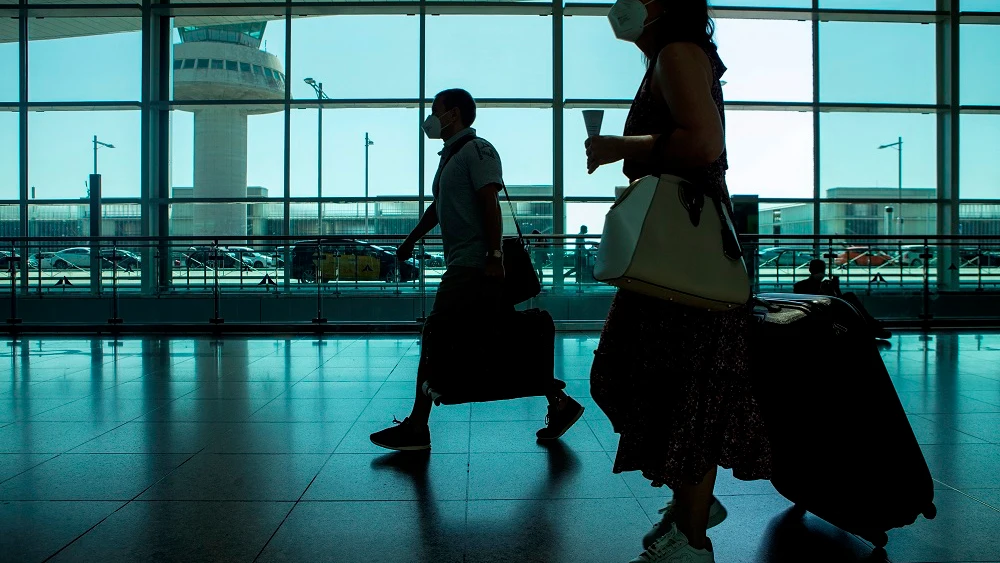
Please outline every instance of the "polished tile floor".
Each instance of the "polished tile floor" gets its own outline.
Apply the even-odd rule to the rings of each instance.
[[[620,562],[638,554],[640,537],[657,517],[669,491],[651,488],[639,475],[610,473],[617,438],[589,395],[587,377],[597,336],[570,334],[557,340],[557,375],[568,382],[568,391],[588,407],[584,418],[555,446],[543,449],[533,440],[547,410],[544,398],[437,408],[432,417],[433,455],[387,455],[369,443],[368,434],[408,414],[418,357],[416,338],[392,336],[229,338],[23,339],[7,345],[0,361],[0,560],[116,562],[176,561],[405,562]],[[711,534],[721,562],[1000,562],[1000,334],[900,335],[882,352],[936,480],[938,517],[894,532],[884,553],[812,516],[796,518],[768,482],[740,482],[723,472],[717,490],[731,516]],[[831,385],[838,370],[852,370],[851,352],[832,355]]]

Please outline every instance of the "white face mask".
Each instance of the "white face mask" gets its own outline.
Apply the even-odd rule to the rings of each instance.
[[[441,139],[443,130],[447,125],[442,124],[441,119],[431,113],[425,120],[422,126],[423,129],[428,138],[433,139]],[[453,124],[451,120],[448,124],[449,125]]]
[[[617,0],[610,10],[608,18],[614,33],[618,39],[631,42],[638,40],[647,24],[645,21],[648,16],[646,5],[642,0]]]

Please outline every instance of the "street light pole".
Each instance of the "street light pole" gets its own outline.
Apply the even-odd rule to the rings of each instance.
[[[881,151],[882,149],[895,148],[898,152],[898,200],[897,220],[898,230],[897,234],[902,235],[902,225],[903,221],[902,210],[903,189],[902,170],[903,140],[901,135],[895,143],[885,144],[878,147]]]
[[[318,140],[317,144],[318,148],[317,157],[317,195],[318,199],[317,204],[318,207],[317,212],[318,221],[317,230],[318,237],[324,235],[324,217],[322,197],[322,151],[323,129],[322,125],[323,109],[322,100],[329,99],[325,93],[321,82],[317,83],[313,78],[305,78],[304,82],[313,88],[319,101],[318,108]]]
[[[115,147],[113,144],[105,143],[99,141],[97,135],[94,135],[93,140],[93,166],[94,170],[93,174],[96,175],[98,174],[98,148],[102,146],[107,148],[114,149]]]
[[[365,134],[365,186],[364,190],[365,204],[365,233],[370,235],[369,228],[369,151],[369,147],[375,143],[370,139],[368,131]]]

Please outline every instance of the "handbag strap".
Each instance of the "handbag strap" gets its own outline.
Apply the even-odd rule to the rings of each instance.
[[[463,146],[479,138],[475,135],[471,134],[461,138],[449,147],[449,151],[440,166],[441,173],[443,173],[444,168],[453,156],[457,154]],[[524,237],[505,183],[501,180],[501,185],[512,216],[519,240],[523,241]],[[438,182],[441,182],[439,177]]]

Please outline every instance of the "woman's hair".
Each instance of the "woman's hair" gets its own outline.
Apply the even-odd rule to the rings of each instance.
[[[691,42],[706,47],[715,48],[714,37],[715,26],[711,18],[707,0],[653,0],[661,5],[664,14],[650,25],[648,31],[651,35],[651,43],[653,47],[653,52],[657,53],[670,43],[677,42]],[[653,64],[648,59],[646,64]]]

